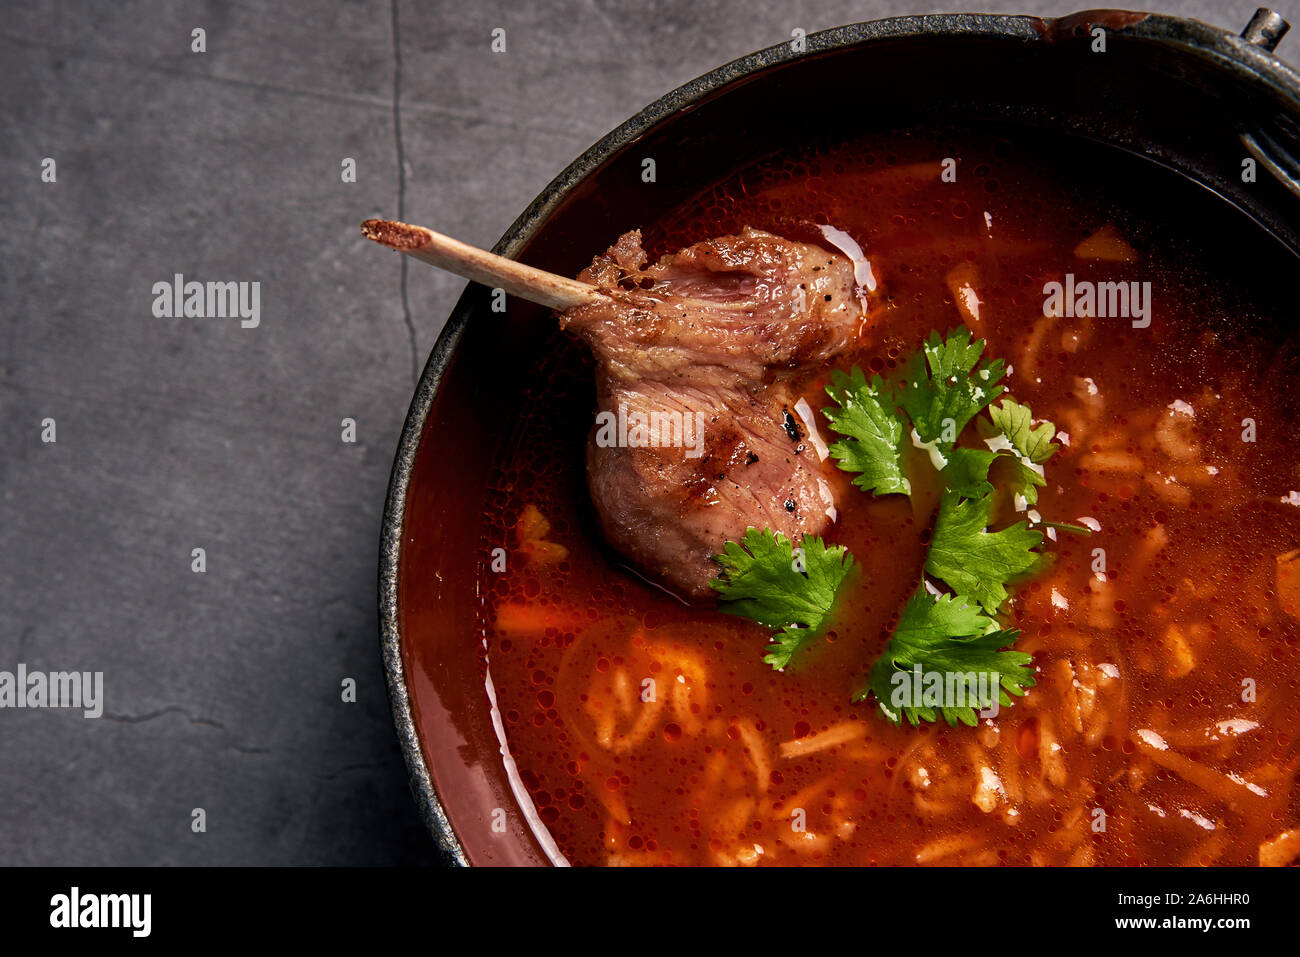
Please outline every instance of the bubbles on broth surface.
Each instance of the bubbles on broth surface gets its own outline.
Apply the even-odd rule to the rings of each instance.
[[[750,623],[679,603],[633,573],[604,545],[586,493],[582,453],[595,408],[590,364],[579,346],[556,333],[494,476],[480,545],[508,549],[507,571],[481,573],[482,626],[512,754],[545,824],[574,863],[1093,864],[1252,863],[1268,837],[1297,824],[1295,622],[1277,608],[1275,557],[1300,546],[1300,511],[1280,501],[1300,480],[1295,452],[1294,337],[1280,332],[1282,290],[1243,287],[1219,269],[1221,246],[1261,244],[1243,224],[1134,161],[1080,144],[1028,139],[1013,132],[977,137],[895,135],[769,159],[732,177],[656,223],[640,223],[651,256],[749,225],[816,243],[824,223],[846,231],[861,245],[879,282],[871,337],[849,361],[882,375],[898,368],[932,329],[943,332],[964,322],[953,271],[971,277],[988,354],[1008,360],[1010,392],[1071,437],[1049,466],[1038,510],[1066,522],[1089,516],[1102,528],[1093,538],[1058,540],[1054,566],[1014,592],[1007,616],[1038,667],[1038,686],[980,728],[890,727],[871,704],[850,704],[922,568],[925,536],[902,501],[847,497],[829,538],[849,547],[863,568],[831,637],[779,675],[761,662],[766,631]],[[1043,285],[1069,271],[1101,281],[1150,281],[1155,305],[1149,329],[1118,319],[1045,317]],[[1136,254],[1136,262],[1080,260],[1077,245],[1110,224]],[[1200,233],[1153,215],[1181,204],[1202,224]],[[1180,762],[1143,748],[1135,733],[1157,731]],[[1244,416],[1271,423],[1252,444],[1240,441]],[[1243,675],[1261,682],[1255,701],[1240,700]],[[1232,736],[1214,729],[1235,720],[1257,726]],[[943,158],[956,158],[956,181],[941,180]],[[1169,410],[1178,401],[1195,410],[1189,424]],[[1106,571],[1094,572],[1094,548],[1104,549]]]

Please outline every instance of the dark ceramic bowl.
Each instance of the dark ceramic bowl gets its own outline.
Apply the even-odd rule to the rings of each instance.
[[[728,64],[660,98],[588,150],[549,185],[497,243],[495,252],[572,276],[623,231],[653,221],[723,175],[782,148],[791,128],[772,117],[796,117],[811,103],[861,103],[859,132],[999,120],[1070,133],[1142,155],[1213,190],[1294,252],[1300,249],[1300,77],[1270,53],[1287,24],[1263,10],[1240,37],[1188,19],[1096,10],[1054,20],[1008,16],[942,15],[899,18],[846,26],[807,37],[804,52],[785,42]],[[514,301],[505,317],[488,312],[484,288],[469,286],[433,349],[408,413],[389,486],[381,544],[379,586],[382,646],[395,720],[419,809],[438,845],[458,864],[543,864],[553,860],[544,829],[531,827],[494,724],[483,644],[476,622],[475,566],[481,551],[479,522],[499,440],[507,439],[523,396],[483,386],[487,369],[493,382],[513,382],[536,358],[555,326],[539,307]],[[647,189],[638,177],[643,156],[656,156],[659,183]],[[1258,181],[1244,185],[1240,171],[1247,156],[1259,164]],[[1106,52],[1092,52],[1096,28],[1106,31]]]

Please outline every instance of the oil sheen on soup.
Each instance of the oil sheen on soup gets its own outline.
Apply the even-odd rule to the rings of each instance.
[[[1036,507],[1045,515],[1095,529],[1092,537],[1058,535],[1051,567],[1015,589],[1002,617],[1021,632],[1015,649],[1032,653],[1037,685],[976,727],[890,725],[871,701],[852,703],[925,563],[925,537],[906,502],[849,490],[826,539],[847,546],[859,565],[830,632],[782,673],[762,662],[768,631],[705,606],[688,606],[637,575],[602,543],[584,483],[583,452],[594,410],[591,363],[580,346],[559,334],[528,389],[523,418],[498,459],[483,528],[483,548],[510,545],[506,572],[481,562],[482,630],[509,749],[539,817],[568,861],[577,864],[688,865],[1069,865],[1288,864],[1299,852],[1296,619],[1300,612],[1300,458],[1296,451],[1296,338],[1282,326],[1281,269],[1259,269],[1248,287],[1243,262],[1295,264],[1235,212],[1149,164],[1084,144],[1009,129],[977,136],[897,134],[790,153],[747,168],[656,223],[640,224],[651,256],[749,226],[816,243],[828,224],[857,240],[877,277],[870,332],[841,364],[888,376],[929,336],[964,324],[1010,367],[1008,390],[1065,434]],[[1150,293],[1124,317],[1045,307],[1045,285],[1076,281],[1136,283]],[[826,405],[823,374],[805,383],[812,409]]]

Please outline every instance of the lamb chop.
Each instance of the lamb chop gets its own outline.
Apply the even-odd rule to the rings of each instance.
[[[587,342],[596,359],[598,416],[587,445],[588,485],[606,538],[637,567],[683,596],[704,597],[719,569],[712,559],[727,540],[740,540],[749,527],[772,529],[796,542],[804,533],[821,534],[835,518],[837,478],[806,402],[797,401],[793,379],[848,349],[862,331],[862,261],[754,229],[697,243],[648,266],[639,231],[626,233],[573,281],[494,256],[423,228],[373,219],[361,227],[367,238],[561,311],[560,324]]]
[[[596,427],[587,445],[588,485],[607,540],[647,573],[678,591],[696,597],[712,594],[707,584],[719,571],[712,558],[727,540],[740,540],[748,527],[769,528],[797,542],[804,533],[820,534],[836,515],[832,462],[824,460],[825,449],[797,411],[789,380],[799,370],[824,364],[854,342],[862,325],[853,264],[842,255],[747,228],[741,234],[700,242],[647,267],[639,231],[629,232],[578,277],[606,294],[599,300],[564,311],[560,325],[578,334],[591,347],[597,363],[597,400],[601,412],[625,420],[639,413],[642,421],[696,422],[695,444],[638,446],[603,443]]]

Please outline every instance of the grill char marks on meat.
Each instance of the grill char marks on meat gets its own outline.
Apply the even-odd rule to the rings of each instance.
[[[863,319],[850,260],[823,249],[747,228],[740,234],[700,242],[647,266],[639,231],[626,233],[578,277],[607,293],[605,301],[565,311],[559,321],[590,344],[597,362],[598,421],[587,446],[588,483],[607,540],[642,570],[684,596],[705,597],[719,567],[711,560],[728,540],[740,540],[748,527],[769,528],[797,541],[804,533],[820,534],[835,515],[834,463],[821,461],[791,414],[797,399],[789,382],[799,371],[822,366],[857,340]],[[668,434],[667,427],[636,432],[637,415],[652,423],[682,423],[682,435]]]

